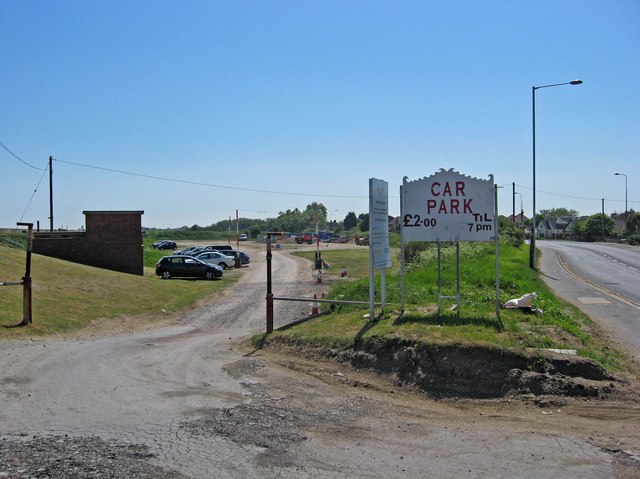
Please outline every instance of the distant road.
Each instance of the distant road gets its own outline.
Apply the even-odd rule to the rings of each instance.
[[[640,248],[623,245],[604,243],[582,243],[566,241],[538,241],[537,246],[542,250],[540,268],[548,285],[562,297],[573,303],[597,321],[623,346],[634,356],[636,360],[640,360]]]

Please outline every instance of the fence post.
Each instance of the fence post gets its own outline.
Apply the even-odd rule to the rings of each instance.
[[[23,319],[20,325],[25,326],[32,323],[32,282],[30,274],[31,268],[32,241],[33,223],[24,223],[18,222],[17,226],[26,226],[28,229],[27,243],[26,260],[26,268],[25,275],[22,279],[23,289]]]

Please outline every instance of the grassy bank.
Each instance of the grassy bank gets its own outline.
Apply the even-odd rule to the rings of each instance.
[[[528,248],[502,245],[500,253],[501,302],[531,292],[539,293],[533,307],[544,311],[541,315],[514,310],[501,310],[499,321],[495,311],[495,258],[492,245],[481,243],[466,243],[461,245],[461,313],[448,310],[453,302],[444,303],[440,315],[437,311],[437,252],[434,246],[419,253],[406,269],[406,312],[401,316],[399,309],[401,298],[398,258],[394,258],[394,266],[387,273],[387,301],[389,305],[382,318],[376,321],[370,321],[364,317],[369,308],[356,306],[338,306],[332,315],[319,317],[288,330],[273,333],[293,340],[334,347],[346,347],[363,340],[375,338],[400,338],[438,344],[464,343],[522,350],[533,348],[576,349],[579,355],[593,359],[609,369],[624,369],[627,360],[623,354],[610,348],[595,332],[596,328],[590,319],[578,309],[555,296],[528,266]],[[325,275],[332,284],[330,298],[368,301],[368,247],[360,250],[322,250],[322,258],[333,266]],[[447,246],[442,251],[443,295],[455,295],[456,285],[455,262],[455,247]],[[346,265],[349,275],[346,280],[339,278],[340,265]],[[313,252],[297,253],[312,259]],[[377,274],[376,295],[380,290]]]
[[[16,328],[0,327],[0,338],[20,338],[62,333],[81,329],[92,321],[100,319],[126,319],[132,321],[142,316],[153,321],[153,317],[161,318],[165,315],[189,306],[201,299],[218,294],[243,273],[241,271],[227,270],[222,279],[213,281],[197,280],[162,280],[155,276],[153,268],[145,267],[144,276],[130,275],[82,265],[33,254],[32,263],[33,293],[33,323],[30,327]],[[16,325],[22,318],[22,286],[2,286],[0,290],[0,326]],[[19,281],[25,272],[25,252],[19,249],[0,246],[0,281]]]

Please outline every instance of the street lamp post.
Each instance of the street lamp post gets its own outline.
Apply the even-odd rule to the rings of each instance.
[[[613,175],[620,176],[624,176],[625,180],[625,230],[627,229],[628,219],[628,213],[627,192],[627,175],[623,173],[616,173]]]
[[[535,269],[536,261],[535,241],[536,233],[536,152],[536,108],[535,106],[536,90],[546,88],[567,85],[579,85],[583,83],[582,80],[576,80],[578,79],[568,82],[538,86],[532,86],[532,135],[533,143],[532,147],[533,165],[533,194],[532,201],[533,205],[531,238],[530,239],[530,255],[529,264],[530,268]]]

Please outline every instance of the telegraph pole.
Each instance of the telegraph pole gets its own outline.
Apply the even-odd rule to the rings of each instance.
[[[512,185],[512,215],[513,213],[512,219],[512,223],[515,223],[516,221],[515,208],[515,201],[516,193],[515,186],[515,182],[513,182]]]
[[[50,189],[49,193],[50,211],[50,230],[52,233],[54,229],[53,218],[53,183],[52,160],[52,155],[49,158],[49,183]]]
[[[602,198],[602,209],[601,220],[602,238],[603,243],[605,240],[605,200],[606,199]]]

